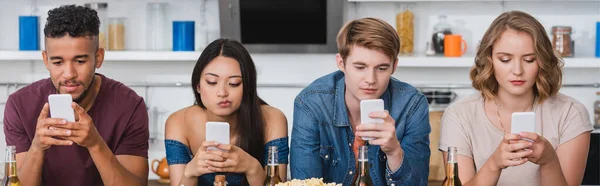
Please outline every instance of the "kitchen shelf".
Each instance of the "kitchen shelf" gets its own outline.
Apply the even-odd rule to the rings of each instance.
[[[474,56],[467,56],[465,57],[399,57],[398,67],[458,67],[469,68],[473,66],[474,62]],[[565,68],[600,68],[600,58],[564,58]]]
[[[195,62],[202,53],[198,51],[190,52],[156,51],[107,51],[105,57],[105,61],[144,61],[148,62],[175,61],[184,61]],[[445,57],[407,56],[400,56],[398,67],[420,67],[424,68],[447,67],[470,68],[473,64],[473,56],[457,57]],[[0,51],[0,61],[37,61],[41,60],[41,51]],[[565,68],[600,68],[600,58],[590,58],[564,58],[565,64]],[[323,61],[330,60],[332,54],[322,54]],[[262,55],[268,56],[272,54],[253,54],[252,57],[258,57]],[[304,55],[302,54],[275,54],[281,57],[287,55]]]
[[[200,52],[187,52],[159,51],[106,51],[105,56],[105,61],[196,61],[200,55]],[[41,51],[0,51],[0,61],[11,61],[34,60],[41,60],[42,56]]]
[[[600,0],[348,0],[348,2],[503,2],[501,1],[508,2],[547,2],[549,1],[556,2],[600,2]]]

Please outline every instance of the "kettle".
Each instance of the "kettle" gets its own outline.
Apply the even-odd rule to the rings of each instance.
[[[153,160],[151,164],[151,168],[154,173],[160,177],[161,178],[157,181],[160,183],[170,183],[169,176],[169,169],[166,158],[162,158],[160,161],[156,159]],[[155,163],[157,163],[157,166],[155,166]]]

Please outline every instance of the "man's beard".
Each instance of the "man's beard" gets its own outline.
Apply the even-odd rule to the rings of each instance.
[[[83,91],[81,95],[77,98],[74,98],[73,101],[74,102],[79,104],[88,94],[90,90],[93,86],[95,81],[95,74],[94,77],[93,77],[89,87]],[[59,94],[61,93],[59,89],[57,87],[56,90]]]

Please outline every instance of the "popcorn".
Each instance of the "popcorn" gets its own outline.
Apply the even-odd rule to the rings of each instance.
[[[308,179],[302,180],[294,179],[290,181],[279,183],[275,185],[277,186],[342,186],[341,184],[331,183],[324,183],[322,179],[323,178],[310,178],[312,179]]]

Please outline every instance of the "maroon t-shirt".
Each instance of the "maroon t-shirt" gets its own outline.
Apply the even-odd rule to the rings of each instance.
[[[102,79],[100,90],[93,105],[88,113],[91,117],[98,132],[115,155],[133,155],[147,158],[149,145],[148,115],[143,99],[132,90],[121,83],[99,74]],[[50,94],[57,94],[49,78],[37,81],[25,87],[10,95],[7,101],[4,116],[4,129],[7,145],[15,145],[17,153],[25,152],[29,150],[36,131],[37,119]],[[76,144],[69,146],[53,146],[46,150],[43,163],[42,178],[43,185],[60,185],[71,186],[103,185],[100,175],[87,149]]]

